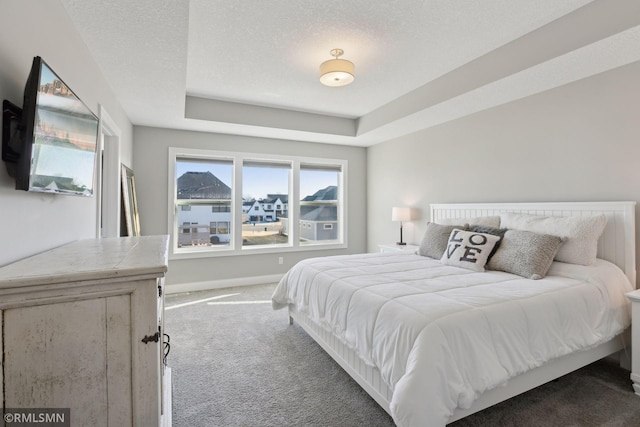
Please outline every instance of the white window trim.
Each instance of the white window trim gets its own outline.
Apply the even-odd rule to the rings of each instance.
[[[348,163],[347,159],[338,159],[290,156],[269,154],[235,152],[169,147],[168,164],[168,221],[167,228],[170,239],[169,259],[179,259],[202,258],[225,256],[252,255],[256,254],[343,249],[348,247],[348,199],[347,195]],[[229,159],[234,162],[231,203],[232,211],[231,239],[228,247],[209,247],[205,250],[201,248],[188,249],[182,248],[177,252],[175,215],[176,183],[175,169],[176,159],[184,157],[197,159],[220,158]],[[246,161],[279,162],[291,162],[288,206],[290,243],[286,245],[278,245],[242,246],[242,233],[237,224],[242,224],[242,167],[237,167]],[[292,225],[300,223],[298,216],[300,209],[300,164],[310,164],[334,166],[340,165],[342,172],[339,176],[338,189],[339,206],[337,223],[341,225],[342,243],[328,243],[300,244],[300,228]]]

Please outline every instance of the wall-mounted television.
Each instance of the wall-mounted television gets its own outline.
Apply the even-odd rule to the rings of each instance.
[[[2,158],[5,162],[9,175],[15,178],[15,188],[21,190],[92,197],[94,189],[94,180],[98,142],[98,119],[92,112],[48,65],[41,57],[35,57],[25,87],[22,108],[4,99],[3,105]]]

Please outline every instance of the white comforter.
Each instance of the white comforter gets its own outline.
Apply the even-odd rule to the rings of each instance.
[[[468,408],[481,393],[506,382],[509,378],[538,366],[551,359],[607,341],[630,325],[629,307],[624,294],[633,288],[619,267],[600,259],[590,267],[554,262],[546,278],[534,281],[503,272],[479,272],[443,265],[437,260],[412,254],[379,253],[308,259],[299,263],[286,273],[273,294],[273,308],[280,309],[292,304],[356,351],[365,362],[378,368],[383,378],[394,392],[390,406],[395,423],[400,426],[444,426],[457,407]]]

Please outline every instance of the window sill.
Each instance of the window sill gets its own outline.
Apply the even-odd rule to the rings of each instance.
[[[295,247],[291,246],[278,245],[255,247],[246,247],[239,250],[229,248],[219,249],[197,250],[187,251],[169,254],[169,260],[208,258],[235,256],[246,256],[268,254],[292,252],[324,251],[329,250],[345,249],[348,247],[346,243],[334,243],[332,244],[307,244]]]

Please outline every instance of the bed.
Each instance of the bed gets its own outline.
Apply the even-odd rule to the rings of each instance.
[[[575,238],[548,236],[547,243],[556,245],[542,278],[527,270],[518,272],[463,268],[444,259],[409,253],[378,253],[327,257],[303,260],[287,272],[274,292],[272,300],[274,309],[288,308],[290,321],[295,321],[329,353],[393,418],[398,426],[439,426],[452,422],[556,378],[604,357],[620,352],[628,354],[630,315],[625,293],[635,288],[635,202],[598,202],[594,203],[438,204],[431,206],[431,223],[453,224],[458,233],[471,223],[497,217],[509,226],[500,246],[489,261],[497,266],[518,236],[539,237],[538,225],[590,222],[597,217],[603,218],[601,230],[592,232],[593,242],[592,254],[581,253],[583,247],[589,248],[578,235],[578,263],[584,255],[594,257],[589,263],[573,264],[575,251],[560,253],[565,247],[575,249]],[[453,239],[463,235],[451,233],[446,252],[454,248]],[[465,233],[466,238],[485,234],[476,230]],[[474,253],[467,251],[465,256],[473,258]]]

